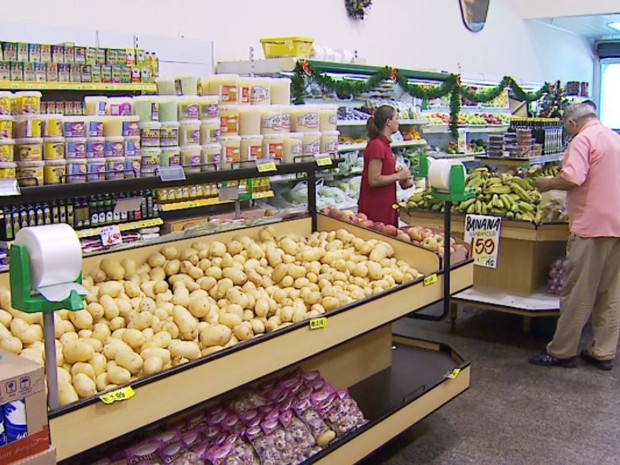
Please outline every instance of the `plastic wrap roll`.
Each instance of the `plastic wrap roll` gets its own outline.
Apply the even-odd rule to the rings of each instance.
[[[78,277],[81,271],[82,263],[82,255],[80,242],[74,230],[66,224],[56,224],[24,228],[17,233],[15,243],[25,245],[28,250],[32,288],[37,290],[41,288],[60,284],[73,283]]]
[[[453,160],[435,159],[429,158],[429,168],[428,179],[431,186],[440,191],[449,192],[450,188],[450,177],[452,166],[460,165],[463,166],[461,162]]]

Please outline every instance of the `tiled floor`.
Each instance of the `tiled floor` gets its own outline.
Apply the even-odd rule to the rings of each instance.
[[[470,390],[398,438],[386,447],[364,461],[362,465],[521,465],[620,465],[620,365],[611,372],[602,372],[581,362],[577,369],[543,368],[527,364],[527,356],[542,349],[553,332],[553,320],[536,320],[529,335],[522,333],[520,318],[493,312],[472,311],[460,318],[454,334],[446,321],[437,323],[406,319],[395,324],[395,330],[400,333],[449,343],[472,362],[472,380]]]

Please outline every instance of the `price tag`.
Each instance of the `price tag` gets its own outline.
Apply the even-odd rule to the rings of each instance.
[[[438,279],[437,275],[435,273],[424,278],[423,285],[426,286],[428,286],[437,283]]]
[[[181,181],[186,180],[185,171],[181,165],[172,165],[174,166],[162,167],[158,167],[158,173],[160,178],[162,182]]]
[[[256,160],[257,170],[261,173],[277,171],[276,163],[272,161]]]
[[[450,379],[456,379],[459,375],[462,369],[456,368],[451,372],[447,373],[445,376],[445,378]]]
[[[491,216],[473,215],[467,215],[465,219],[465,231],[464,240],[471,244],[471,253],[475,265],[490,268],[497,268],[499,246],[501,227],[501,218]]]
[[[310,319],[309,325],[311,330],[325,329],[327,326],[327,319],[326,317],[323,317],[319,318],[315,318],[311,320]]]
[[[107,405],[111,404],[115,402],[127,400],[135,396],[135,391],[129,385],[128,387],[122,388],[99,396],[99,398],[103,403]]]
[[[321,167],[330,166],[332,165],[332,160],[330,155],[325,153],[321,154],[316,154],[315,157],[317,165],[317,166]]]
[[[100,230],[100,234],[102,245],[106,247],[116,245],[122,243],[122,235],[118,225],[113,225],[109,226],[103,227]]]

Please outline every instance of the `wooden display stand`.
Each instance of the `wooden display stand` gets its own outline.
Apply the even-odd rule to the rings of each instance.
[[[494,269],[476,266],[474,270],[474,286],[478,287],[504,291],[508,293],[526,296],[531,295],[546,285],[550,267],[555,260],[563,256],[569,233],[567,224],[552,224],[537,226],[531,223],[507,220],[502,220],[498,257],[498,266]],[[419,225],[431,228],[442,228],[443,218],[440,213],[410,212],[401,210],[400,217],[404,222],[413,226]],[[452,229],[455,237],[463,240],[464,232],[464,216],[453,216]]]
[[[50,413],[51,439],[61,461],[183,411],[270,374],[299,365],[321,371],[326,378],[340,388],[349,387],[369,421],[367,425],[322,451],[312,463],[335,464],[354,463],[466,390],[470,382],[470,365],[449,347],[440,344],[393,337],[390,324],[412,312],[444,299],[439,256],[429,251],[320,214],[316,220],[319,232],[346,229],[365,239],[380,239],[392,244],[398,258],[411,264],[426,276],[435,274],[438,278],[430,283],[420,279],[327,313],[327,327],[312,331],[307,321],[302,322],[174,368],[155,376],[131,383],[136,397],[106,406],[97,398],[87,399]],[[473,263],[469,261],[455,266],[451,271],[451,292],[455,293],[471,287],[473,279]],[[277,234],[311,235],[313,218],[306,218],[274,224]],[[257,238],[258,227],[174,242],[179,249],[199,240],[227,242],[239,234]],[[119,260],[130,257],[139,263],[163,245],[154,245],[108,254]],[[85,275],[98,265],[101,257],[89,257],[84,260],[83,268]],[[0,285],[8,286],[8,273],[0,276]]]

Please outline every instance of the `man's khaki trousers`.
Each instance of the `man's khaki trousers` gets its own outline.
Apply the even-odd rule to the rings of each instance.
[[[547,351],[550,355],[563,359],[576,356],[583,329],[589,318],[592,317],[593,342],[589,349],[590,355],[601,360],[610,360],[615,357],[620,331],[620,238],[583,238],[572,235],[567,244],[567,270],[561,295],[561,311],[554,337],[547,347]]]

